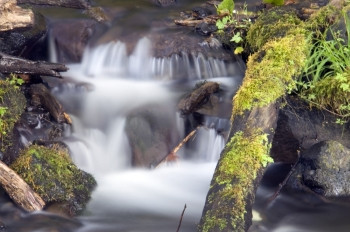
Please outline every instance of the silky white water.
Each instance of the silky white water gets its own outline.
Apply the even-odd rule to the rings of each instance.
[[[53,92],[64,104],[71,105],[75,102],[76,106],[72,108],[73,129],[65,140],[71,151],[74,162],[82,169],[93,174],[97,181],[98,185],[87,208],[85,215],[81,218],[85,226],[78,231],[175,231],[185,204],[187,206],[183,220],[182,231],[194,231],[201,215],[211,178],[221,151],[225,143],[224,137],[218,134],[214,124],[201,128],[188,144],[178,152],[180,159],[175,163],[162,165],[156,169],[136,168],[131,167],[131,149],[125,129],[128,115],[141,107],[151,104],[156,104],[168,109],[174,116],[174,128],[179,136],[179,143],[185,134],[184,121],[176,111],[176,103],[182,94],[196,84],[196,80],[216,78],[225,88],[235,90],[242,77],[228,76],[237,68],[234,63],[227,63],[211,58],[205,58],[202,54],[194,55],[175,55],[169,58],[155,58],[151,56],[150,41],[145,38],[140,40],[133,53],[128,56],[124,44],[115,42],[88,49],[84,55],[82,63],[70,66],[70,71],[65,75],[73,79],[76,84],[63,90],[54,89]],[[186,80],[181,88],[172,88],[179,76]],[[77,86],[83,86],[81,91],[76,91]]]

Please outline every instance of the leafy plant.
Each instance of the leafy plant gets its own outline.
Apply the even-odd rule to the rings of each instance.
[[[232,15],[234,8],[234,1],[232,0],[223,0],[217,7],[217,12],[220,16],[221,15],[225,14]]]
[[[263,0],[264,3],[269,3],[274,5],[279,6],[284,4],[284,0]]]
[[[350,40],[345,41],[341,36],[340,32],[333,29],[328,29],[323,33],[317,32],[315,41],[308,57],[303,77],[297,83],[301,96],[315,106],[328,111],[338,116],[340,118],[335,122],[342,124],[350,118]],[[346,31],[349,39],[350,31],[350,23],[349,18],[346,13],[343,13]]]
[[[16,74],[11,73],[8,80],[9,83],[14,86],[18,86],[17,87],[22,85],[23,83],[24,85],[24,80],[16,75]]]
[[[230,28],[227,33],[233,34],[232,38],[228,41],[236,43],[234,53],[237,54],[243,53],[244,49],[242,45],[244,41],[241,31],[246,31],[251,24],[251,20],[248,16],[247,4],[244,4],[242,9],[241,14],[245,15],[245,17],[241,18],[234,9],[234,0],[223,0],[217,7],[217,11],[218,15],[225,15],[221,19],[216,20],[216,26],[221,34],[225,28]],[[234,28],[234,30],[231,29]]]

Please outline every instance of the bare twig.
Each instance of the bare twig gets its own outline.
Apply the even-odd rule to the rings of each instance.
[[[300,152],[298,149],[297,154],[298,152],[298,156],[297,160],[293,165],[287,176],[285,178],[282,183],[279,184],[278,188],[275,192],[268,200],[266,204],[267,205],[268,205],[277,198],[280,193],[282,189],[287,183],[287,182],[295,170],[296,167],[299,162],[300,156]]]
[[[177,158],[176,154],[181,147],[186,143],[194,136],[197,131],[201,126],[198,126],[188,134],[173,150],[166,156],[162,159],[156,167],[156,168],[161,164],[165,162],[174,161],[178,159],[178,156]]]
[[[187,207],[185,203],[184,208],[181,215],[178,227],[176,232],[179,232],[182,222],[184,214],[185,211]]]

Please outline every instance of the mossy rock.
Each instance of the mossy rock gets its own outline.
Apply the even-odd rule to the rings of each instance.
[[[21,115],[24,111],[26,104],[26,100],[24,96],[19,87],[11,83],[7,80],[0,80],[0,105],[1,109],[0,120],[0,136],[1,146],[0,150],[4,153],[12,144],[13,134],[13,130],[15,123],[19,120]]]
[[[306,25],[305,25],[308,30],[313,31],[318,30],[323,31],[331,25],[338,21],[342,14],[341,15],[341,10],[340,10],[335,7],[331,5],[328,5],[323,7],[319,10],[310,16],[310,18],[306,21]]]
[[[247,41],[251,47],[255,51],[259,49],[270,40],[281,38],[287,35],[291,29],[295,29],[299,27],[303,24],[303,21],[299,19],[297,15],[295,10],[291,8],[286,8],[276,7],[268,11],[263,12],[250,28],[247,34]]]
[[[46,147],[37,145],[33,145],[24,150],[16,161],[10,167],[19,174],[43,199],[47,204],[59,202],[68,203],[69,207],[69,214],[74,215],[82,211],[90,198],[91,193],[96,185],[95,179],[89,174],[77,168],[71,160],[67,149],[55,144],[50,147]]]

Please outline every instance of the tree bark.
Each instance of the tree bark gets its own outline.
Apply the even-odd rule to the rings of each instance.
[[[0,52],[0,73],[4,73],[7,74],[11,73],[22,74],[26,74],[43,75],[57,77],[61,77],[60,73],[58,72],[63,72],[68,70],[68,69],[65,65],[61,64],[52,63],[41,61],[33,61],[24,59],[17,57],[11,56]]]
[[[0,184],[5,190],[13,201],[22,208],[27,211],[34,211],[43,209],[45,203],[38,194],[34,192],[24,180],[11,169],[7,165],[0,161]]]
[[[91,5],[89,0],[17,0],[18,4],[24,4],[43,5],[56,6],[63,7],[81,9],[86,9],[90,7]]]
[[[256,177],[251,180],[247,186],[238,186],[241,184],[235,180],[239,176],[231,175],[232,182],[224,184],[218,182],[217,179],[223,173],[220,173],[221,166],[228,165],[223,161],[230,151],[227,147],[222,153],[214,174],[209,192],[208,193],[200,224],[200,231],[221,232],[241,232],[248,231],[252,220],[252,206],[254,202],[256,190],[266,167],[259,165],[244,166],[244,162],[243,160],[241,169],[248,169],[245,171],[256,173]],[[245,135],[250,134],[252,129],[257,128],[267,135],[270,144],[277,124],[277,119],[279,108],[277,102],[274,102],[264,107],[256,107],[242,115],[239,115],[234,118],[230,133],[230,138],[239,132],[244,132],[241,134]],[[238,187],[244,189],[244,191],[239,191],[240,194],[234,194],[234,190],[230,196],[223,196],[220,192],[227,188],[234,188],[236,184]],[[225,217],[225,222],[215,222],[211,225],[207,225],[214,220],[220,221],[219,220]],[[240,210],[238,206],[243,202],[244,208]],[[248,153],[244,156],[250,156],[249,152],[251,150],[247,149]],[[243,212],[243,216],[239,214]],[[235,219],[232,218],[238,215]]]

